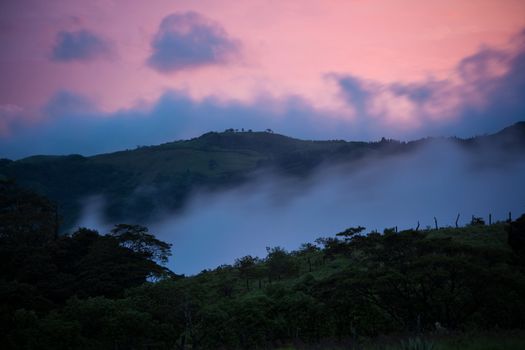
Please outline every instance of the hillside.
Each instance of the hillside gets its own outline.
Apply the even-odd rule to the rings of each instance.
[[[410,152],[432,141],[432,139],[404,142],[384,139],[378,142],[316,141],[299,140],[270,132],[237,132],[230,130],[225,132],[211,132],[190,140],[177,141],[155,146],[146,146],[135,149],[87,157],[79,155],[57,156],[38,155],[15,161],[0,159],[0,177],[14,179],[22,185],[37,191],[57,202],[66,228],[71,227],[78,219],[83,200],[90,196],[101,195],[106,199],[106,217],[113,221],[135,218],[136,222],[148,222],[157,209],[176,209],[182,207],[190,194],[197,189],[211,190],[236,186],[253,178],[255,173],[265,169],[289,176],[305,177],[318,168],[328,164],[351,163],[363,159],[376,159]],[[498,149],[510,154],[525,151],[525,122],[521,122],[492,135],[478,137],[466,140],[456,139],[452,141],[476,152]]]

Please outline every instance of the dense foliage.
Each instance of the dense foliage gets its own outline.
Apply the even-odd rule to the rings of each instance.
[[[464,228],[396,232],[392,230],[364,234],[364,227],[350,228],[333,237],[319,239],[316,244],[305,244],[296,251],[289,252],[279,247],[269,248],[265,259],[248,256],[237,259],[233,265],[223,265],[191,277],[177,276],[162,266],[170,254],[170,246],[154,237],[145,227],[134,225],[118,225],[106,235],[84,228],[67,235],[58,235],[56,209],[47,199],[3,181],[0,185],[0,320],[2,349],[230,349],[272,348],[287,344],[316,344],[325,341],[360,343],[363,339],[389,334],[415,334],[472,330],[525,329],[525,215],[510,224],[498,223],[491,225],[475,222]]]

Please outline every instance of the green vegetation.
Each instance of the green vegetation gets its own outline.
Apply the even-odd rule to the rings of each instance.
[[[512,223],[476,224],[461,228],[397,232],[388,229],[382,234],[374,232],[366,234],[362,227],[350,228],[335,236],[317,239],[316,244],[307,243],[291,253],[279,247],[269,248],[266,258],[241,257],[232,265],[223,265],[191,277],[177,276],[163,266],[170,254],[170,245],[158,240],[144,227],[136,225],[118,225],[106,235],[84,228],[67,235],[59,235],[55,206],[46,199],[3,180],[0,184],[0,320],[2,348],[10,349],[314,349],[519,349],[525,345],[525,215]]]
[[[389,142],[375,143],[332,141],[305,141],[267,132],[234,132],[230,130],[222,133],[211,132],[190,140],[173,142],[155,146],[143,146],[136,149],[87,157],[79,155],[59,156],[33,156],[18,161],[0,160],[0,178],[15,179],[19,184],[32,189],[56,202],[65,221],[62,226],[69,230],[79,218],[82,201],[91,195],[104,195],[107,201],[106,215],[114,222],[120,222],[131,217],[136,218],[137,223],[146,222],[157,209],[178,209],[184,204],[191,191],[198,188],[209,190],[238,185],[250,179],[254,171],[266,168],[296,176],[305,176],[324,161],[332,162],[353,160],[388,149]],[[392,147],[399,143],[391,142]]]

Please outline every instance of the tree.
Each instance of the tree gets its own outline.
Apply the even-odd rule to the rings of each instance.
[[[323,264],[326,258],[334,259],[335,255],[344,253],[348,252],[348,243],[339,239],[336,237],[320,237],[315,240],[316,244],[320,245],[324,248],[323,251]]]
[[[215,274],[218,278],[217,288],[220,296],[228,298],[232,297],[235,285],[238,279],[236,274],[233,273],[234,267],[230,265],[219,265],[215,270]]]
[[[343,231],[336,234],[336,236],[339,236],[344,237],[345,240],[349,240],[354,236],[361,233],[361,232],[365,230],[365,227],[359,226],[357,227],[352,227],[348,228]]]
[[[5,244],[41,246],[51,240],[56,239],[58,232],[58,216],[56,206],[46,198],[39,195],[31,191],[18,187],[14,181],[4,180],[0,180],[0,239]]]
[[[277,278],[277,280],[281,280],[281,277],[289,277],[298,272],[298,266],[295,260],[291,255],[287,253],[285,249],[281,247],[272,247],[274,248],[267,247],[267,252],[268,254],[266,260],[268,266],[268,270],[270,278]]]
[[[236,260],[234,266],[239,270],[241,277],[246,280],[246,289],[248,290],[250,289],[249,280],[254,277],[255,268],[257,263],[259,263],[259,259],[255,257],[255,258],[249,255],[243,257]]]
[[[301,257],[305,257],[308,265],[308,272],[312,272],[312,259],[320,249],[316,245],[309,243],[303,243],[297,252],[295,252],[296,255]]]
[[[519,218],[513,222],[512,222],[506,226],[506,230],[508,235],[508,243],[511,248],[517,255],[523,259],[525,259],[525,214]]]
[[[168,259],[171,254],[171,244],[159,240],[152,234],[148,233],[148,228],[140,225],[118,224],[110,231],[110,236],[116,238],[120,245],[142,255],[148,259],[164,264],[168,262]]]

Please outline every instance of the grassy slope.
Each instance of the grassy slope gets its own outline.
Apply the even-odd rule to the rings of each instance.
[[[269,282],[267,278],[262,278],[262,289],[259,289],[258,281],[253,279],[250,283],[250,290],[246,290],[246,281],[240,277],[237,269],[218,268],[214,270],[206,270],[197,275],[178,281],[187,287],[197,284],[208,291],[208,301],[219,300],[216,296],[217,291],[225,281],[235,281],[233,293],[234,298],[250,299],[264,294],[264,288],[271,284],[285,286],[293,290],[295,286],[307,284],[310,279],[314,279],[319,282],[327,279],[332,275],[342,272],[353,263],[350,257],[343,255],[337,255],[332,259],[327,259],[323,262],[322,252],[316,252],[295,257],[301,266],[296,276],[278,281]],[[408,346],[407,342],[417,339],[404,336],[394,336],[383,339],[363,339],[359,349],[366,350],[409,350],[413,349],[452,350],[468,349],[467,350],[525,349],[525,334],[521,332],[499,332],[495,331],[491,333],[460,333],[426,334],[421,339],[424,344],[419,347]],[[507,243],[507,234],[505,230],[505,223],[498,222],[491,225],[475,226],[469,226],[457,228],[447,227],[420,231],[428,239],[445,238],[449,237],[458,242],[475,247],[482,247],[509,252],[510,248]],[[338,350],[347,348],[321,344],[311,349],[331,349]],[[308,257],[313,263],[313,269],[310,273],[307,261]],[[294,346],[279,348],[282,350],[295,350]],[[264,261],[259,264],[264,265]]]
[[[452,239],[462,243],[474,246],[481,246],[497,250],[510,251],[507,242],[507,234],[504,230],[505,223],[496,223],[492,225],[480,226],[471,226],[456,228],[444,228],[420,231],[429,239],[451,237]],[[337,255],[331,259],[323,259],[323,252],[314,252],[296,257],[296,260],[299,264],[299,271],[295,277],[289,278],[285,278],[280,281],[272,281],[271,283],[292,287],[303,282],[308,279],[313,278],[318,281],[325,279],[336,273],[339,273],[352,264],[351,258],[343,255]],[[243,298],[261,294],[258,285],[258,281],[254,279],[250,281],[250,290],[247,292],[245,280],[240,278],[238,270],[219,267],[217,269],[211,270],[205,270],[198,274],[185,279],[179,282],[191,284],[197,283],[205,288],[202,289],[210,291],[210,299],[213,299],[213,294],[221,284],[226,280],[235,281],[233,294]],[[266,278],[262,278],[261,285],[263,288],[271,282]],[[307,261],[309,257],[312,264],[312,272],[309,272],[309,267]],[[263,265],[266,263],[262,262],[259,264]]]

